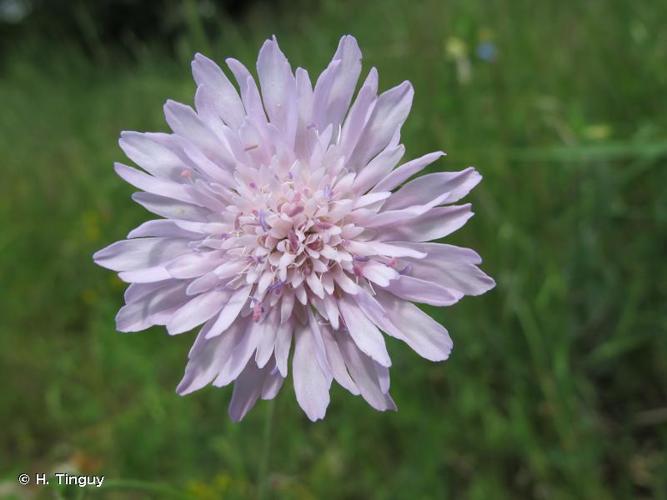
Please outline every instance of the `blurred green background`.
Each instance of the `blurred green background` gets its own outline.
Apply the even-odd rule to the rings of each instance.
[[[240,424],[231,423],[225,410],[232,391],[208,388],[186,398],[175,396],[193,334],[169,338],[161,327],[141,334],[115,334],[113,318],[122,301],[123,284],[111,273],[93,265],[91,255],[149,217],[129,199],[132,189],[113,174],[112,161],[124,159],[116,141],[121,130],[166,131],[161,106],[168,97],[191,104],[195,88],[188,70],[193,52],[201,51],[218,60],[231,55],[252,66],[262,41],[274,33],[292,63],[317,74],[326,66],[342,33],[355,34],[364,53],[366,70],[377,65],[383,90],[409,78],[417,89],[413,111],[402,132],[409,158],[442,148],[450,154],[433,168],[453,170],[476,164],[485,179],[470,197],[477,216],[448,241],[477,248],[499,286],[488,294],[432,313],[449,328],[456,347],[445,364],[430,364],[398,342],[388,342],[393,361],[392,392],[400,411],[383,415],[336,386],[326,420],[312,425],[299,410],[289,383],[277,398],[267,471],[272,498],[486,499],[667,498],[667,3],[650,0],[529,1],[525,0],[371,0],[251,2],[105,0],[100,2],[0,0],[0,446],[0,498],[255,498],[266,441],[263,428],[268,407],[264,401]],[[17,473],[68,470],[107,476],[104,489],[19,488]]]

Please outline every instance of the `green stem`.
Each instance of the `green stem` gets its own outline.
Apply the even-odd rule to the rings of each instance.
[[[258,477],[258,500],[266,500],[268,497],[268,482],[271,445],[272,432],[273,428],[273,419],[275,403],[275,398],[268,401],[266,410],[263,441],[264,446],[259,466]]]

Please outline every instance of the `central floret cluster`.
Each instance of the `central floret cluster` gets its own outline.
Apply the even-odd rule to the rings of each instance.
[[[338,330],[338,313],[333,300],[345,293],[357,293],[359,279],[379,279],[385,286],[397,273],[385,264],[394,265],[393,261],[380,257],[386,264],[364,255],[364,245],[354,241],[365,230],[353,222],[352,211],[368,204],[376,204],[389,196],[389,192],[370,195],[353,200],[346,196],[355,177],[344,172],[329,171],[323,167],[316,169],[302,168],[298,163],[284,173],[278,164],[267,170],[265,179],[258,176],[239,188],[239,196],[233,201],[239,204],[227,207],[234,238],[233,243],[227,243],[228,256],[237,255],[239,269],[244,262],[239,279],[250,285],[255,285],[251,297],[254,321],[260,321],[273,308],[280,306],[281,323],[291,318],[295,300],[302,305],[315,304],[326,322]]]
[[[431,153],[399,165],[405,149],[400,143],[400,129],[410,110],[413,92],[409,81],[378,95],[378,73],[372,68],[353,100],[361,67],[361,54],[354,37],[343,37],[332,61],[313,86],[306,70],[293,70],[273,39],[261,48],[257,65],[260,87],[242,64],[231,58],[226,61],[237,82],[236,88],[214,62],[198,54],[192,64],[196,84],[195,109],[168,100],[164,112],[173,134],[123,132],[119,145],[145,172],[117,163],[116,172],[140,191],[132,199],[162,218],[146,222],[122,240],[94,254],[97,263],[117,272],[128,284],[124,306],[116,317],[120,331],[136,331],[163,324],[171,334],[180,334],[202,324],[178,392],[185,395],[212,383],[219,387],[235,382],[229,413],[240,420],[259,398],[274,398],[287,375],[290,356],[297,400],[311,420],[322,418],[329,403],[329,389],[333,379],[380,411],[396,408],[389,394],[389,357],[382,332],[408,343],[417,353],[432,361],[446,360],[453,346],[446,330],[411,302],[448,307],[466,295],[479,295],[495,285],[477,266],[482,261],[473,250],[428,241],[445,237],[462,226],[472,214],[469,204],[453,206],[482,179],[475,169],[430,174],[409,180],[445,153]]]

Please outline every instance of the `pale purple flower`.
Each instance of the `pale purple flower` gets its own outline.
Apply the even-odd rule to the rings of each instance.
[[[249,71],[236,59],[225,60],[241,94],[215,62],[197,53],[191,66],[197,86],[194,108],[171,101],[165,104],[165,117],[173,133],[122,132],[119,146],[144,172],[116,163],[116,173],[140,190],[132,199],[162,218],[145,222],[123,239],[94,254],[97,264],[113,270],[129,285],[117,320],[118,331],[132,332],[163,324],[173,336],[203,325],[191,350],[185,374],[176,391],[183,396],[210,384],[221,387],[235,382],[229,413],[234,420],[241,420],[258,400],[275,398],[287,374],[290,354],[296,399],[311,421],[325,417],[332,379],[379,411],[397,408],[389,394],[391,361],[381,332],[401,340],[429,361],[446,360],[453,346],[447,330],[411,302],[449,307],[465,295],[480,295],[495,285],[477,266],[482,260],[473,250],[429,241],[443,238],[463,226],[472,215],[470,204],[454,205],[482,179],[475,169],[430,174],[407,180],[445,154],[437,151],[397,166],[404,153],[399,131],[410,110],[414,90],[408,81],[378,95],[378,73],[373,67],[353,99],[361,69],[361,54],[355,38],[344,35],[330,64],[312,86],[308,72],[298,67],[294,73],[274,38],[263,43],[258,59],[259,89]]]

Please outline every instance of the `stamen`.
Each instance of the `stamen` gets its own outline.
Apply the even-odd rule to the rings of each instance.
[[[259,213],[259,223],[263,230],[265,231],[269,231],[269,227],[266,221],[266,215],[264,210],[260,210]]]
[[[269,286],[267,290],[267,294],[268,294],[272,292],[276,295],[279,295],[282,290],[282,289],[285,284],[285,282],[281,280],[278,280],[278,281]]]
[[[254,321],[257,322],[261,319],[264,309],[263,305],[260,303],[256,303],[253,307],[253,314],[252,316]]]
[[[304,206],[302,205],[298,205],[295,207],[290,209],[286,214],[291,217],[292,217],[304,211]]]
[[[290,244],[290,248],[294,254],[298,248],[299,243],[296,234],[292,228],[288,234],[288,239]]]

